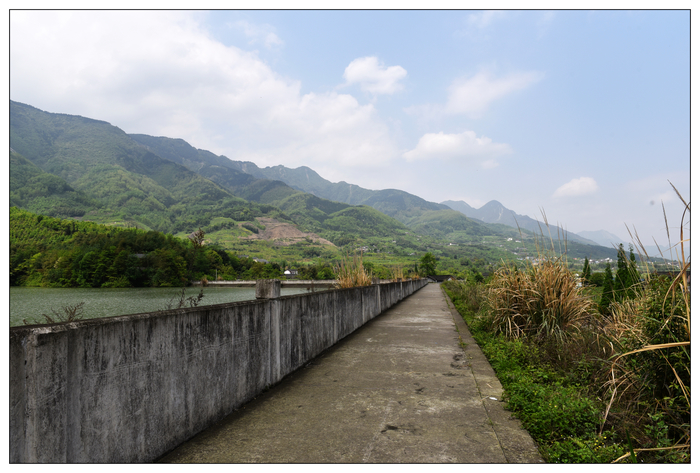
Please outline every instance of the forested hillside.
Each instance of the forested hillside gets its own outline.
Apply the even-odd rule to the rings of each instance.
[[[219,184],[236,195],[252,201],[268,203],[279,207],[310,231],[320,232],[322,228],[313,223],[325,220],[325,216],[307,206],[306,211],[290,213],[289,206],[296,207],[297,198],[305,193],[315,196],[317,207],[322,199],[349,205],[364,205],[395,219],[417,233],[433,238],[477,242],[484,235],[501,235],[501,229],[491,227],[451,209],[446,205],[429,202],[405,191],[390,189],[374,191],[343,182],[332,183],[324,179],[311,169],[304,166],[295,169],[279,166],[260,168],[253,163],[236,161],[202,150],[197,150],[182,140],[144,135],[129,135],[135,140],[157,154],[174,162],[179,163]],[[346,225],[349,234],[358,234],[358,228]],[[371,234],[388,234],[371,228]],[[307,201],[307,197],[301,197],[302,201]]]
[[[397,265],[412,269],[418,257],[427,252],[435,254],[442,270],[458,273],[468,265],[466,255],[474,259],[479,270],[487,271],[500,260],[522,261],[536,254],[534,235],[502,225],[479,222],[441,204],[432,203],[404,191],[394,190],[371,191],[345,183],[330,183],[308,168],[288,169],[283,166],[261,169],[252,163],[233,161],[205,150],[196,149],[180,139],[127,134],[106,122],[75,116],[45,112],[30,106],[10,101],[10,191],[11,205],[47,216],[64,217],[122,227],[158,231],[183,238],[200,228],[226,250],[282,263],[292,261],[302,265],[329,265],[342,253],[361,251],[377,264],[377,275]],[[46,259],[42,281],[52,284],[85,284],[72,276],[58,276],[48,268]],[[592,251],[571,245],[564,250],[582,257]],[[275,221],[289,226],[275,224],[276,232],[265,231],[265,222]],[[124,284],[108,278],[97,279],[94,284]],[[19,271],[12,281],[28,280],[30,274]],[[321,192],[338,198],[333,200],[321,197]],[[128,284],[146,284],[136,278]],[[615,250],[591,247],[609,253]],[[285,228],[291,228],[288,236],[283,233]],[[314,195],[301,189],[312,189]]]
[[[10,211],[10,285],[63,287],[132,287],[185,286],[192,280],[197,280],[207,276],[212,279],[216,274],[228,279],[253,279],[263,277],[279,277],[283,274],[279,265],[257,263],[248,258],[241,259],[217,246],[196,244],[188,239],[181,239],[160,232],[118,228],[87,222],[54,218],[31,213],[11,206]]]
[[[74,189],[62,178],[45,172],[18,153],[10,150],[10,205],[25,208],[34,212],[51,216],[61,215],[66,216],[82,216],[87,212],[98,210],[100,204],[85,193]]]
[[[208,151],[194,148],[183,140],[138,134],[131,134],[130,137],[154,153],[173,162],[180,164],[223,187],[233,194],[246,200],[263,203],[271,203],[301,192],[278,180],[260,179],[238,169],[231,160],[223,156],[217,156]]]

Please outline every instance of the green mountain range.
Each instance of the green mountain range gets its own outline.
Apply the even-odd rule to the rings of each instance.
[[[317,247],[310,255],[338,256],[338,248],[405,257],[428,251],[459,261],[466,256],[494,261],[521,257],[526,249],[533,253],[535,234],[526,230],[519,231],[503,221],[489,222],[470,217],[448,205],[433,203],[403,191],[391,189],[372,191],[345,182],[331,183],[306,166],[292,169],[281,166],[260,168],[253,163],[236,161],[191,146],[181,139],[126,133],[106,122],[77,116],[44,112],[31,106],[10,101],[10,204],[35,213],[114,225],[136,227],[184,236],[202,227],[212,240],[232,250],[257,252],[261,256],[284,255],[284,246]],[[581,245],[569,238],[569,254],[613,258],[615,249]],[[505,244],[508,238],[520,244]]]

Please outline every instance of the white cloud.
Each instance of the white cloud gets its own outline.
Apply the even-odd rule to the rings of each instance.
[[[467,18],[467,22],[468,26],[477,28],[482,29],[489,27],[494,21],[502,19],[506,17],[506,12],[504,11],[489,10],[470,14]]]
[[[432,159],[451,160],[460,158],[472,161],[476,159],[485,159],[486,161],[482,164],[484,168],[491,168],[497,165],[492,158],[511,153],[511,148],[508,144],[494,143],[490,138],[483,136],[479,139],[474,131],[467,131],[458,134],[430,133],[421,136],[416,148],[403,154],[404,158],[410,162],[420,160]]]
[[[582,177],[577,179],[573,179],[567,183],[561,186],[554,192],[553,197],[557,198],[560,197],[572,197],[586,195],[594,193],[598,190],[598,186],[595,180],[589,177]]]
[[[347,67],[344,73],[344,77],[348,85],[356,83],[360,84],[361,89],[369,92],[375,95],[384,94],[392,94],[399,91],[404,87],[398,82],[407,75],[407,71],[400,66],[394,66],[386,67],[375,57],[364,57],[353,60]]]
[[[488,72],[480,72],[472,77],[455,79],[448,89],[448,99],[444,111],[449,114],[464,114],[476,118],[482,115],[493,101],[500,99],[516,91],[524,89],[543,79],[543,74],[538,72],[523,72],[513,73],[507,76],[499,78],[493,78]]]
[[[244,20],[240,20],[231,24],[232,27],[242,30],[245,35],[249,40],[249,44],[255,44],[259,42],[263,43],[266,48],[270,49],[274,47],[282,46],[285,43],[276,35],[275,30],[271,25],[265,24],[260,25],[251,23]]]
[[[301,83],[280,76],[253,53],[219,43],[201,26],[197,13],[180,11],[13,11],[11,18],[11,98],[51,112],[74,114],[108,121],[128,132],[182,138],[194,146],[236,159],[253,161],[261,165],[314,166],[332,159],[334,163],[346,166],[379,166],[400,155],[385,123],[379,119],[373,105],[361,105],[352,96],[335,92],[301,95]],[[388,92],[399,77],[392,68],[382,69],[388,78],[375,81],[376,90]]]

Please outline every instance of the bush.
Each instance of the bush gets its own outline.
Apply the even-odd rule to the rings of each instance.
[[[552,337],[561,344],[570,339],[590,317],[594,312],[594,303],[578,285],[576,278],[567,267],[566,263],[558,258],[547,258],[525,270],[521,270],[514,266],[505,265],[496,271],[489,285],[487,300],[494,331],[503,334],[509,338],[532,337],[541,342]]]

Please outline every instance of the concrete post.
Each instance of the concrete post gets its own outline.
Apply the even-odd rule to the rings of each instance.
[[[280,297],[281,291],[281,281],[274,279],[267,279],[263,280],[256,280],[256,299],[276,299]]]

